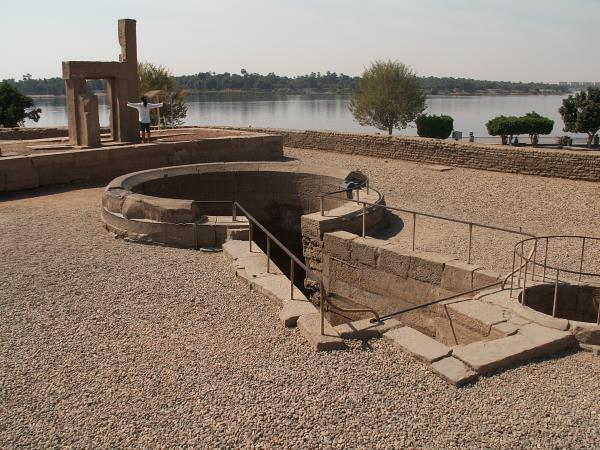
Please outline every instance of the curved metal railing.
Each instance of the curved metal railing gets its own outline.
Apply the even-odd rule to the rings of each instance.
[[[520,302],[525,306],[528,283],[540,282],[545,283],[547,279],[554,284],[554,292],[552,310],[552,316],[556,318],[559,295],[559,284],[570,282],[565,275],[575,276],[580,283],[583,277],[594,278],[600,282],[600,272],[584,271],[586,243],[593,242],[600,242],[600,237],[565,235],[552,235],[525,239],[515,244],[513,255],[513,271],[515,266],[515,261],[519,258],[519,274],[517,282],[518,289],[522,289]],[[564,264],[548,264],[548,256],[550,245],[559,240],[563,245],[569,241],[575,241],[575,244],[581,248],[578,261],[573,262],[579,266],[579,271],[564,267]],[[537,247],[542,241],[545,245],[542,261],[538,261]],[[528,244],[532,244],[532,252],[525,256],[524,249]],[[597,324],[600,325],[600,302],[598,302]],[[511,292],[514,288],[514,275],[511,284]],[[524,274],[520,273],[524,267]],[[536,274],[536,268],[539,269]]]

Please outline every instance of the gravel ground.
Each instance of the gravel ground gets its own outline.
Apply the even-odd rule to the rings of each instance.
[[[525,231],[539,236],[565,234],[575,234],[600,237],[600,183],[588,182],[457,168],[442,172],[431,170],[425,165],[406,161],[286,148],[285,156],[299,159],[310,164],[338,166],[362,171],[369,176],[371,182],[385,197],[387,205],[485,224]],[[417,218],[417,249],[443,252],[467,259],[468,227],[432,219]],[[512,248],[520,236],[475,228],[473,236],[473,257],[475,262],[507,274],[512,264]],[[550,247],[548,262],[551,266],[560,263],[563,268],[578,270],[581,252],[581,241]],[[587,241],[584,271],[600,273],[600,242]],[[392,238],[407,247],[411,246],[412,214],[399,214],[406,224],[406,231]]]
[[[236,279],[224,255],[140,245],[114,239],[102,227],[99,218],[100,188],[83,188],[69,191],[39,190],[25,196],[2,198],[0,210],[0,447],[153,447],[191,446],[202,448],[397,448],[401,447],[600,448],[600,377],[600,359],[584,352],[570,352],[500,372],[459,390],[450,386],[383,340],[355,343],[348,352],[312,353],[297,331],[280,327],[274,306]],[[417,181],[411,166],[393,163],[387,171],[385,164],[321,153],[322,162],[340,160],[352,167],[365,164],[380,187],[393,187],[396,171]],[[438,204],[419,204],[419,187],[402,180],[411,190],[404,198],[405,204],[424,209],[435,206],[442,212],[464,213],[458,202],[446,194]],[[287,154],[315,160],[314,154],[290,149]],[[439,192],[439,186],[421,183],[421,190]],[[459,170],[442,175],[457,178]],[[540,180],[540,188],[554,180]],[[594,185],[582,185],[591,193]]]

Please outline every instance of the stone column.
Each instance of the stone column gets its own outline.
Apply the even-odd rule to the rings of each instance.
[[[87,93],[79,95],[79,106],[81,131],[80,140],[80,145],[84,147],[99,147],[101,143],[98,105],[98,98],[92,94]]]
[[[79,96],[85,92],[85,79],[77,78],[65,80],[66,90],[66,98],[68,119],[69,137],[70,143],[75,146],[81,145],[81,131],[79,103]]]

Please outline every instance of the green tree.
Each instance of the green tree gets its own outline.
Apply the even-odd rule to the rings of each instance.
[[[422,91],[415,73],[407,66],[402,63],[391,61],[377,61],[369,68],[365,70],[353,93],[349,108],[355,119],[362,125],[370,125],[382,130],[386,130],[391,136],[393,128],[404,129],[421,113],[425,110],[425,96]]]
[[[594,137],[600,128],[600,88],[594,88],[590,87],[587,91],[582,91],[563,100],[563,105],[558,109],[561,115],[565,124],[564,131],[579,133],[586,133],[588,136],[588,147],[591,147]]]
[[[524,122],[523,127],[526,131],[530,138],[531,143],[534,144],[537,142],[537,138],[539,134],[547,135],[551,133],[554,125],[554,121],[546,117],[544,117],[533,111],[519,118]]]
[[[453,131],[453,118],[446,115],[431,115],[421,114],[415,121],[417,128],[417,134],[421,137],[425,137],[441,139],[447,139]]]
[[[164,103],[160,109],[160,119],[168,126],[175,126],[182,125],[187,114],[187,106],[185,102],[185,92],[177,86],[176,80],[171,71],[163,65],[157,65],[147,62],[140,62],[138,65],[138,73],[139,89],[141,93],[147,93],[151,91],[162,91],[159,99]],[[152,124],[156,125],[158,122],[158,114],[153,112],[152,119]]]
[[[29,119],[35,122],[39,120],[41,112],[41,108],[35,108],[33,100],[29,97],[22,94],[13,86],[8,82],[4,81],[0,83],[0,125],[7,127],[12,127],[23,126],[25,119]]]

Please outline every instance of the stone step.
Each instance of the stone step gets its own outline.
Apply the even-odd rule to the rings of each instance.
[[[405,352],[425,362],[431,363],[450,355],[452,351],[449,347],[422,333],[412,328],[405,326],[406,327],[397,328],[385,333],[384,337],[391,340],[394,344],[398,346]]]
[[[319,313],[318,309],[308,300],[290,300],[285,302],[281,311],[280,312],[279,317],[284,326],[289,327],[295,327],[299,318],[304,315],[315,314]]]
[[[489,336],[492,326],[504,322],[508,319],[509,315],[506,311],[492,304],[483,302],[478,300],[469,300],[450,304],[446,306],[452,319],[467,327],[480,333],[484,336]]]
[[[368,318],[338,325],[334,327],[340,336],[345,339],[360,339],[379,338],[383,336],[383,334],[393,329],[404,326],[401,322],[395,319],[389,319],[385,321],[371,322],[372,318]]]
[[[522,362],[532,358],[542,356],[556,352],[572,345],[574,340],[571,333],[544,327],[537,324],[529,324],[521,327],[517,334],[490,341],[481,341],[453,348],[453,355],[480,373],[487,373],[510,364]]]
[[[479,375],[461,361],[451,356],[450,356],[432,363],[430,367],[433,372],[455,386],[459,387],[478,378]]]
[[[346,345],[335,329],[325,320],[324,335],[321,335],[320,330],[320,314],[310,314],[299,317],[297,323],[299,331],[314,349],[318,351],[344,350],[346,349]]]

